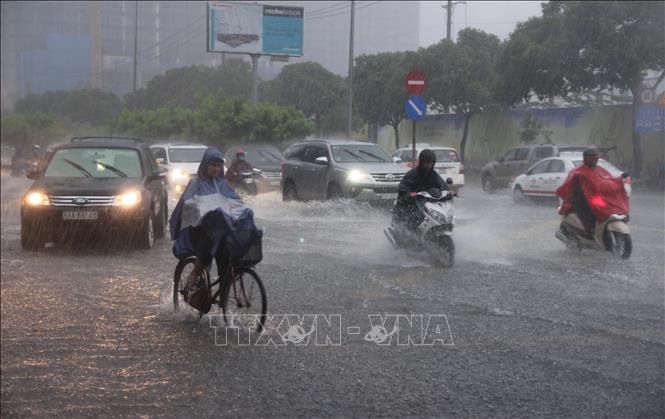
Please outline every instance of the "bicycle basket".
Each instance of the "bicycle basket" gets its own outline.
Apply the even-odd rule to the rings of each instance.
[[[239,258],[236,262],[239,265],[248,266],[252,266],[256,265],[262,261],[262,236],[258,235],[255,240],[251,246],[243,256]]]

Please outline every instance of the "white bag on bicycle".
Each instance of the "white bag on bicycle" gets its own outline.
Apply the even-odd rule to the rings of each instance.
[[[184,202],[181,218],[181,230],[190,226],[197,226],[201,220],[208,212],[213,211],[219,208],[234,219],[238,219],[247,207],[241,200],[226,197],[218,193],[204,195],[195,195],[190,199]]]

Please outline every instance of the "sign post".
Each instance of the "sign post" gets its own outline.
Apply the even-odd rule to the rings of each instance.
[[[408,73],[405,79],[405,85],[408,92],[412,95],[405,104],[405,111],[407,118],[413,120],[412,131],[412,162],[415,166],[416,156],[416,121],[423,119],[426,113],[426,104],[420,95],[423,93],[427,85],[425,74],[421,71],[415,70]]]

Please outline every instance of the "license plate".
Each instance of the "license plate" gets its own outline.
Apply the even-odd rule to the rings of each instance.
[[[280,181],[270,181],[270,185],[272,186],[276,186],[280,185]]]
[[[249,184],[254,183],[253,179],[249,178],[248,179],[244,179],[243,182],[247,184]]]
[[[63,214],[63,220],[98,220],[98,211],[63,211],[62,216]]]

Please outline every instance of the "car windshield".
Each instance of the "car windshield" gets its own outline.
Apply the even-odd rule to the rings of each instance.
[[[455,150],[433,150],[435,154],[437,163],[441,163],[458,162],[460,161],[458,154]]]
[[[255,166],[259,165],[272,164],[278,164],[282,162],[284,158],[279,152],[275,150],[265,149],[259,150],[248,150],[245,152],[246,158],[251,164]]]
[[[169,159],[171,163],[197,163],[201,161],[206,148],[201,147],[184,148],[178,147],[180,148],[173,148],[169,149]]]
[[[616,177],[620,176],[623,172],[615,166],[605,160],[601,159],[598,160],[598,165],[608,171],[612,176],[616,176]],[[583,160],[574,160],[573,162],[576,167],[581,165],[583,162]]]
[[[45,172],[43,177],[50,178],[62,177],[73,178],[94,177],[92,178],[115,178],[119,177],[138,178],[142,177],[142,169],[138,152],[133,149],[111,148],[94,148],[67,148],[56,151]]]
[[[337,162],[343,163],[348,162],[376,162],[374,163],[393,162],[389,156],[381,147],[374,145],[334,145],[331,147],[332,151],[333,159]]]

